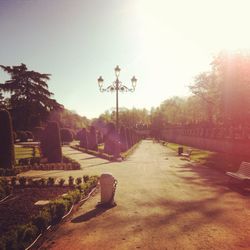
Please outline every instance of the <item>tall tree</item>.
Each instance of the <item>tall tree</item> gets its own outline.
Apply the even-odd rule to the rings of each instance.
[[[50,79],[50,75],[28,70],[28,69],[24,63],[19,66],[8,66],[0,65],[1,68],[6,72],[10,74],[11,79],[0,85],[0,90],[10,93],[10,97],[9,101],[10,109],[11,115],[12,113],[14,127],[17,129],[28,129],[33,127],[39,125],[41,121],[45,121],[47,119],[49,112],[56,109],[60,109],[62,106],[54,99],[52,99],[53,94],[48,90],[48,86],[46,82]]]

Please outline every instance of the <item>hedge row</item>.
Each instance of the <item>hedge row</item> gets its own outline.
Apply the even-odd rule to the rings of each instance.
[[[28,171],[31,170],[79,170],[80,168],[80,164],[76,161],[75,160],[70,158],[70,157],[63,156],[63,162],[61,163],[39,163],[41,162],[41,158],[37,157],[29,158],[19,159],[18,164],[15,168],[9,169],[0,168],[0,176],[14,176],[22,172]]]
[[[60,186],[64,186],[64,185],[66,181],[64,178],[60,178],[57,182],[57,179],[52,177],[46,178],[30,178],[23,176],[17,178],[16,177],[12,177],[9,184],[13,185],[12,186],[12,187],[16,187],[18,185],[23,188],[23,187],[27,186],[28,187],[42,187],[59,185]],[[75,179],[74,177],[70,176],[69,175],[68,181],[68,185],[71,186],[78,186],[82,184],[84,184],[88,182],[93,182],[93,178],[91,178],[87,175],[83,175],[83,177],[78,177]],[[7,183],[5,179],[5,184],[8,185],[8,181]],[[13,188],[9,187],[7,187],[11,189]]]
[[[91,176],[85,184],[79,185],[77,189],[70,191],[65,195],[57,199],[52,201],[46,206],[40,210],[38,214],[34,215],[29,223],[24,225],[17,225],[3,235],[0,239],[0,249],[5,250],[9,249],[16,250],[16,249],[21,250],[27,248],[35,239],[39,234],[46,230],[49,225],[53,225],[58,223],[62,218],[70,209],[73,205],[77,203],[89,193],[91,189],[97,185],[98,177],[96,176]]]

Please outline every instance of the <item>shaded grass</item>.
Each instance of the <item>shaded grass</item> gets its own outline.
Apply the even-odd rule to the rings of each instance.
[[[250,162],[250,156],[234,155],[229,154],[225,153],[215,152],[205,150],[192,147],[193,151],[192,151],[190,159],[195,162],[205,166],[208,167],[215,168],[223,172],[230,171],[234,172],[237,171],[242,161],[246,161]],[[182,146],[185,152],[190,146],[173,143],[169,143],[168,142],[167,147],[177,152],[178,151],[178,147]]]
[[[20,159],[36,157],[40,157],[40,152],[38,147],[35,147],[35,154],[34,156],[33,148],[31,147],[15,147],[14,149],[15,153],[15,157],[16,159]]]

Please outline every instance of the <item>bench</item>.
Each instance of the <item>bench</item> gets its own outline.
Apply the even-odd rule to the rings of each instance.
[[[226,174],[232,178],[234,178],[238,180],[246,182],[250,182],[250,163],[248,162],[242,162],[240,165],[240,166],[237,172],[226,172]]]
[[[184,152],[179,155],[185,157],[189,159],[190,159],[191,154],[193,150],[191,149],[193,148],[189,148]]]

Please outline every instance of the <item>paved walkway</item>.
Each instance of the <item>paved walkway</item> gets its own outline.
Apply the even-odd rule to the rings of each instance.
[[[230,189],[226,186],[227,180],[225,175],[205,167],[192,165],[188,161],[180,160],[173,151],[150,141],[143,141],[130,158],[126,161],[119,163],[111,163],[67,148],[63,151],[81,162],[83,170],[75,171],[74,174],[100,174],[107,171],[112,173],[119,181],[115,198],[117,206],[108,210],[94,208],[100,198],[99,194],[89,200],[76,212],[71,220],[61,225],[55,233],[43,245],[40,249],[99,249],[103,250],[108,249],[207,249],[250,249],[250,225],[249,221],[250,215],[250,197],[248,193],[241,194]],[[54,172],[55,176],[61,176],[65,173]]]

